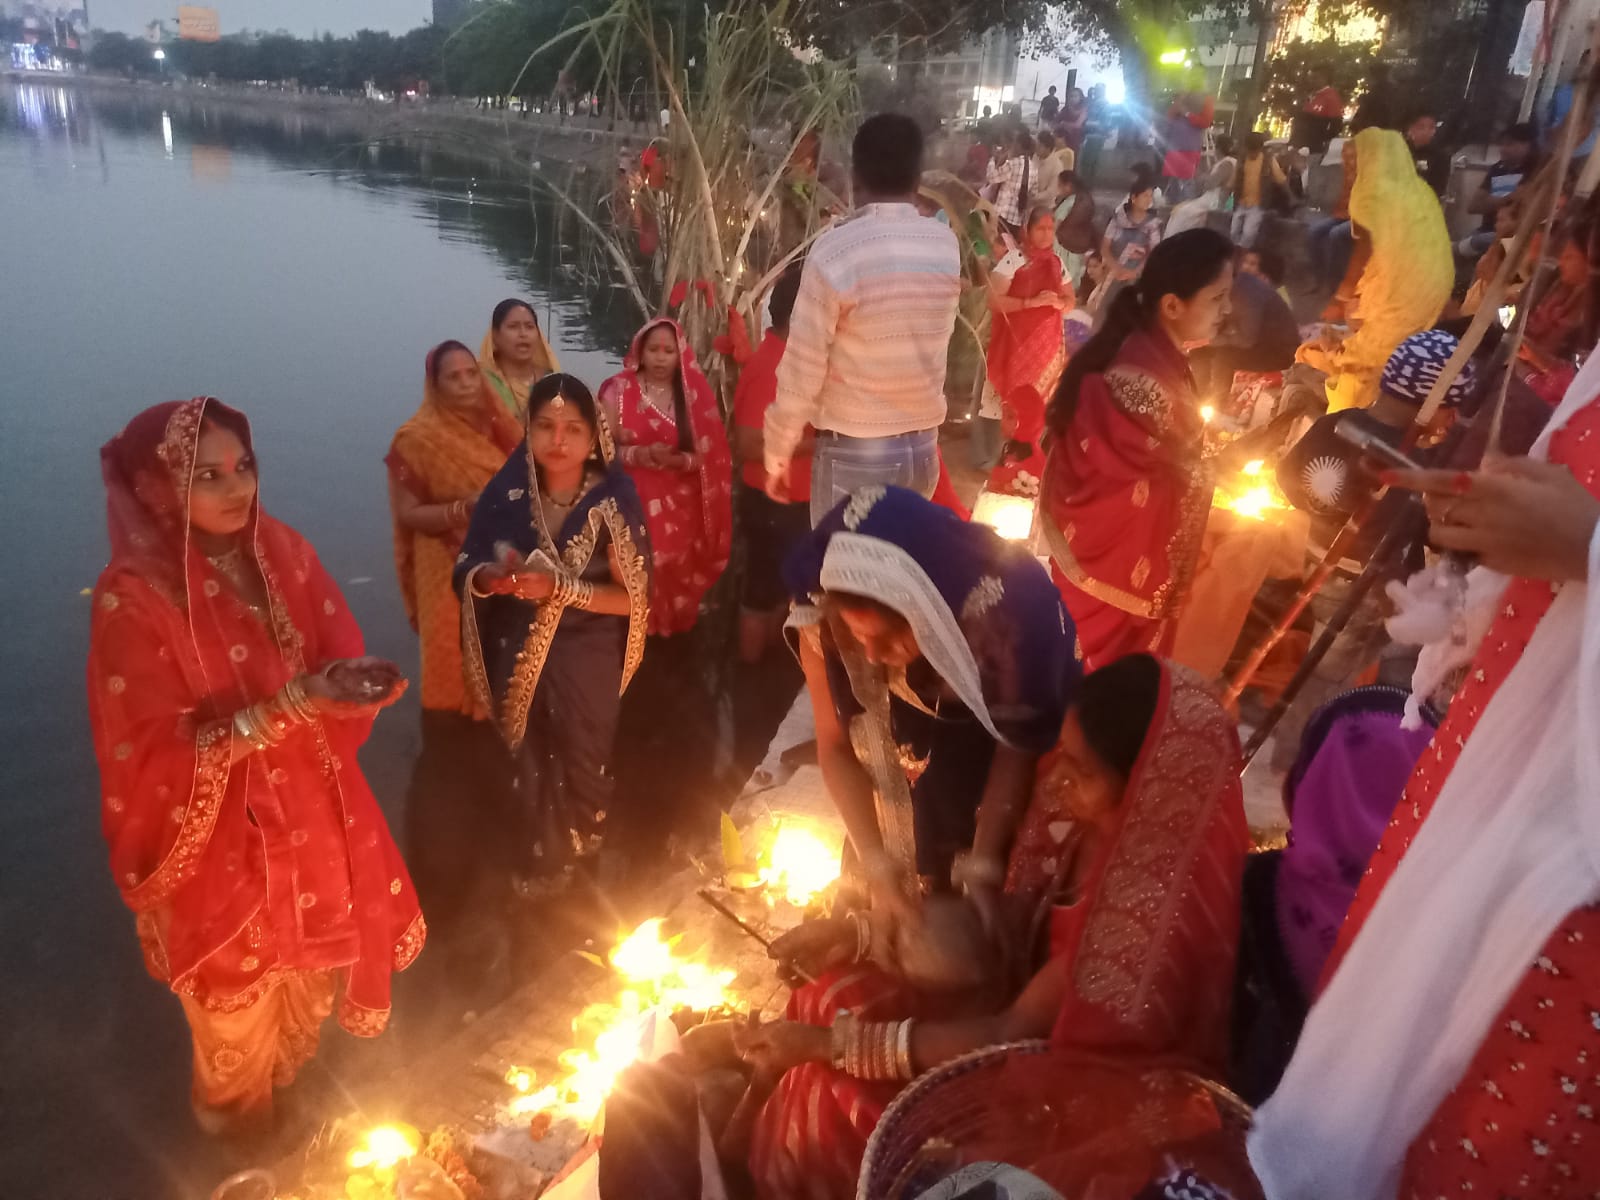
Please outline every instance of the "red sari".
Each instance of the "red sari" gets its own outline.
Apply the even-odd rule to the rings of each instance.
[[[1511,995],[1461,1079],[1411,1145],[1401,1176],[1400,1200],[1434,1196],[1574,1197],[1591,1195],[1600,1176],[1600,936],[1600,908],[1575,909],[1552,934]],[[1489,629],[1444,722],[1420,762],[1364,877],[1322,979],[1330,980],[1425,819],[1486,706],[1518,660],[1554,598],[1551,586],[1537,580],[1515,579],[1503,595],[1500,614]],[[1549,462],[1567,464],[1590,492],[1600,496],[1600,403],[1581,410],[1550,441]]]
[[[1037,307],[1009,313],[993,311],[991,339],[987,359],[987,375],[1002,404],[1002,432],[1007,442],[985,488],[990,492],[1037,498],[1045,460],[1042,445],[1046,397],[1052,395],[1066,361],[1063,314],[1054,307]],[[1062,262],[1052,248],[1041,251],[1029,245],[1021,253],[1026,261],[1013,275],[1007,296],[1016,299],[1030,299],[1045,294],[1072,295],[1071,284],[1065,278]]]
[[[1164,1057],[1216,1077],[1225,1061],[1239,930],[1242,873],[1249,842],[1239,779],[1239,747],[1233,723],[1202,679],[1184,668],[1164,663],[1159,701],[1113,828],[1105,833],[1076,904],[1052,908],[1050,954],[1066,961],[1070,985],[1050,1040],[1055,1049],[1120,1057]],[[750,1163],[761,1200],[853,1196],[868,1138],[900,1086],[861,1081],[825,1064],[809,1063],[788,1072],[758,1118]],[[876,1021],[916,1015],[917,997],[873,967],[834,973],[793,993],[787,1018],[826,1026],[841,1008]],[[1051,786],[1047,757],[1012,852],[1007,891],[1042,897],[1057,874],[1069,822],[1059,790]]]
[[[375,1036],[389,1019],[391,973],[409,965],[424,944],[425,928],[409,876],[356,759],[371,723],[328,719],[232,763],[234,711],[274,694],[290,677],[363,652],[361,635],[335,584],[303,538],[254,507],[244,544],[258,565],[267,596],[266,611],[255,611],[188,538],[188,495],[202,419],[228,425],[250,446],[246,419],[213,399],[159,405],[142,413],[102,451],[113,559],[96,586],[88,677],[90,713],[102,781],[102,825],[117,886],[133,911],[149,971],[181,997],[194,1033],[196,1106],[248,1117],[270,1111],[272,1084],[284,1084],[313,1052],[335,979],[343,985],[338,1019],[353,1034]]]
[[[645,511],[654,564],[649,623],[651,635],[669,635],[687,632],[697,623],[701,602],[728,565],[732,533],[732,460],[720,407],[678,324],[662,317],[645,325],[635,336],[622,372],[604,383],[599,399],[615,416],[614,427],[623,446],[663,445],[675,450],[685,444],[676,420],[646,402],[638,379],[643,345],[652,330],[664,326],[674,331],[680,355],[680,377],[689,426],[687,445],[695,457],[696,467],[688,472],[627,465]]]
[[[1091,670],[1134,652],[1168,653],[1198,557],[1211,502],[1212,472],[1203,455],[1204,426],[1184,353],[1161,331],[1130,334],[1106,371],[1084,377],[1069,431],[1054,443],[1046,464],[1042,495],[1043,526],[1056,581],[1075,623],[1086,668]]]

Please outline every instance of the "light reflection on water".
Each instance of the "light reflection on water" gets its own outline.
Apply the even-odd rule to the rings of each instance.
[[[67,87],[0,85],[0,254],[0,606],[9,630],[0,660],[0,978],[7,1093],[31,1097],[0,1150],[7,1195],[174,1196],[219,1177],[212,1151],[193,1137],[184,1108],[185,1039],[175,1003],[144,975],[129,920],[107,877],[82,691],[90,588],[105,557],[98,448],[142,407],[164,400],[213,393],[246,410],[255,425],[267,508],[308,535],[345,589],[373,650],[414,666],[416,653],[394,587],[382,459],[393,431],[417,407],[425,350],[448,336],[477,346],[496,301],[517,293],[533,299],[566,367],[596,385],[616,367],[631,321],[621,309],[605,315],[579,290],[549,221],[537,228],[526,199],[495,170],[430,150],[359,142],[302,113],[267,111],[258,122],[153,94],[136,100],[89,99]],[[394,822],[415,735],[415,709],[386,716],[362,759]]]

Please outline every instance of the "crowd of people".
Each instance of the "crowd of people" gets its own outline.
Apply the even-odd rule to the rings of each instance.
[[[1221,472],[1255,443],[1217,438],[1205,410],[1226,403],[1237,372],[1307,369],[1321,423],[1352,407],[1398,436],[1457,344],[1437,323],[1451,297],[1453,256],[1435,193],[1401,132],[1371,127],[1350,140],[1355,327],[1299,342],[1271,247],[1251,245],[1254,216],[1279,170],[1257,139],[1199,195],[1234,189],[1233,233],[1195,226],[1163,237],[1142,172],[1101,230],[1071,164],[1072,139],[1019,139],[992,169],[985,262],[920,205],[922,137],[910,119],[885,113],[863,122],[852,144],[854,212],[822,232],[773,286],[763,341],[739,374],[729,422],[681,327],[661,316],[638,329],[619,373],[596,387],[562,371],[528,303],[500,303],[480,351],[445,340],[425,358],[422,402],[387,456],[398,587],[421,646],[422,753],[412,787],[504,818],[482,862],[535,902],[592,879],[600,888],[706,823],[705,773],[718,754],[705,650],[711,589],[741,560],[739,657],[756,665],[785,640],[800,663],[822,777],[849,841],[838,900],[772,946],[777,971],[794,986],[784,1021],[738,1023],[725,1052],[750,1089],[718,1135],[724,1163],[762,1199],[852,1195],[883,1131],[930,1120],[971,1070],[994,1080],[981,1123],[928,1141],[914,1177],[966,1180],[929,1195],[1332,1197],[1589,1195],[1600,1175],[1596,829],[1596,612],[1585,583],[1600,560],[1600,357],[1571,379],[1525,459],[1391,476],[1425,495],[1433,545],[1496,570],[1470,647],[1442,725],[1402,731],[1407,706],[1343,696],[1310,723],[1288,783],[1293,824],[1266,924],[1251,925],[1258,870],[1243,806],[1238,724],[1207,678],[1172,659]],[[216,1132],[264,1122],[333,1011],[358,1035],[383,1030],[391,977],[423,950],[423,907],[355,757],[372,721],[407,688],[394,664],[366,656],[348,608],[307,541],[262,511],[248,421],[214,398],[146,409],[103,450],[112,558],[96,589],[89,689],[111,863],[153,973],[178,995],[193,1034],[195,1115]],[[1000,411],[988,489],[1035,499],[1038,551],[968,520],[941,461],[947,365],[963,292],[979,280],[989,320],[984,387]],[[1177,1072],[1214,1088],[1265,1075],[1249,1143],[1224,1137],[1213,1091],[1072,1092],[1105,1073]],[[1260,980],[1266,944],[1304,1022],[1241,1066],[1240,978]],[[1574,258],[1538,308],[1566,354],[1594,337],[1589,281]],[[1465,424],[1471,372],[1450,387],[1446,407]],[[1201,157],[1175,148],[1166,174],[1193,180]],[[1082,133],[1080,95],[1051,114]],[[1315,492],[1322,467],[1279,477]],[[1198,131],[1210,115],[1196,102],[1178,114]]]

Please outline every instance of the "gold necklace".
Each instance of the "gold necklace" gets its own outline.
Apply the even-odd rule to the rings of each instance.
[[[251,611],[264,620],[267,614],[265,606],[257,599],[249,577],[249,565],[242,550],[236,546],[215,556],[207,553],[206,557],[216,572],[229,581],[238,597]]]
[[[675,397],[672,385],[668,383],[658,383],[641,380],[641,393],[646,403],[664,417],[672,417],[675,405]]]

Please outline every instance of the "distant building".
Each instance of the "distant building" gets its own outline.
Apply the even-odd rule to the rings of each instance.
[[[471,4],[471,0],[432,0],[432,22],[435,27],[452,28],[462,20]]]
[[[977,117],[985,106],[998,113],[1017,102],[1016,88],[1021,38],[998,27],[948,53],[928,55],[918,63],[921,87],[931,94],[944,119]],[[892,81],[906,67],[895,53],[879,53],[864,48],[856,58],[862,73],[878,73]]]

